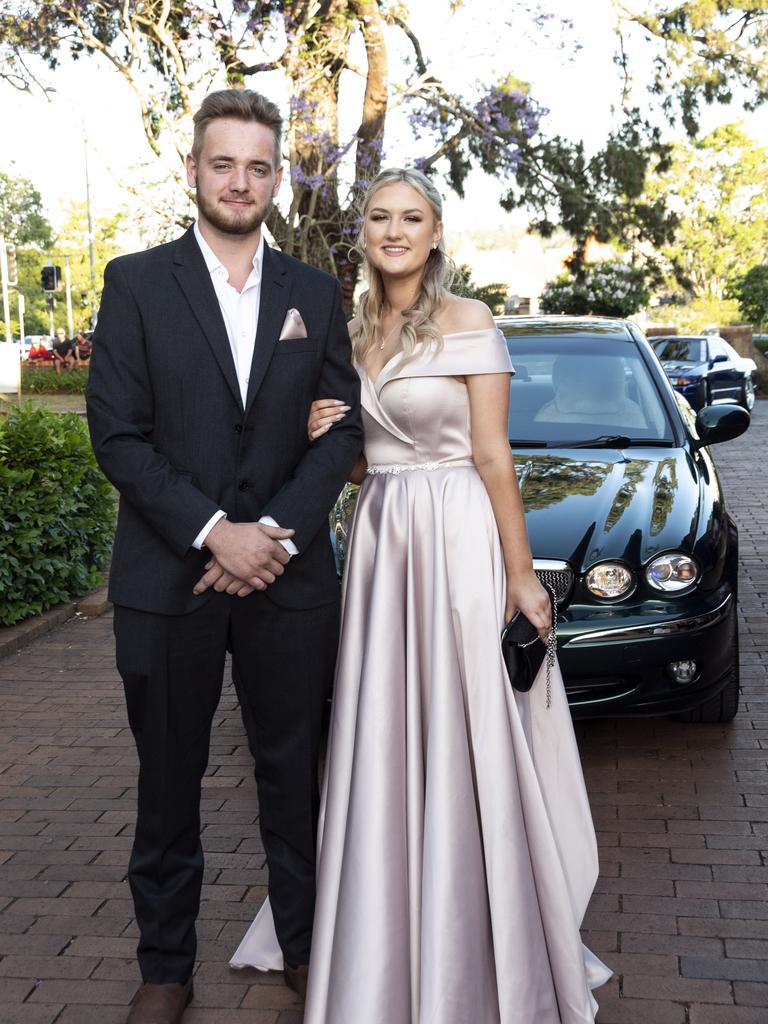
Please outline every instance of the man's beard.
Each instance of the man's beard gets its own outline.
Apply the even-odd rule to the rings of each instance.
[[[246,235],[251,234],[258,230],[263,222],[266,211],[266,207],[261,208],[253,202],[247,209],[247,215],[245,209],[240,216],[235,213],[228,217],[226,211],[222,210],[214,203],[209,204],[198,186],[196,192],[198,209],[213,227],[225,234],[238,235]]]

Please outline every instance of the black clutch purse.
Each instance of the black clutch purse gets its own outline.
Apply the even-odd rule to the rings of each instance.
[[[520,692],[529,692],[545,658],[547,659],[547,686],[546,707],[551,705],[551,670],[555,661],[557,644],[556,640],[557,600],[554,592],[548,589],[550,594],[552,614],[552,627],[546,641],[540,640],[537,630],[520,611],[504,626],[501,635],[501,649],[511,685]]]

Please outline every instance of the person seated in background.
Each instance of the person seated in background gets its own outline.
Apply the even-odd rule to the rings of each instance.
[[[79,331],[76,336],[74,350],[76,366],[87,365],[90,359],[92,352],[92,344],[82,331]]]
[[[63,367],[69,370],[73,369],[75,365],[75,344],[73,340],[67,338],[66,331],[62,328],[58,328],[56,332],[56,339],[53,344],[53,360],[56,373],[60,374]]]
[[[609,425],[615,427],[633,427],[645,429],[648,425],[639,404],[627,396],[623,365],[620,360],[612,357],[603,358],[579,355],[560,355],[554,361],[552,371],[553,398],[536,412],[535,421],[555,423],[575,423],[584,422]]]
[[[37,363],[41,364],[52,360],[53,356],[52,350],[46,347],[41,337],[37,343],[33,342],[30,347],[27,358],[28,363]]]

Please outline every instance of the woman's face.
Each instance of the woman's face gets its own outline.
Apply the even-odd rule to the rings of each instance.
[[[406,277],[421,274],[430,252],[442,236],[442,224],[436,221],[432,208],[427,201],[415,188],[401,182],[380,187],[372,198],[367,212],[365,225],[366,255],[369,262],[385,276]]]

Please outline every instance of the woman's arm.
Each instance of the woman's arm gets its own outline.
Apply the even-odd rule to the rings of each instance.
[[[313,442],[326,433],[336,423],[342,420],[351,407],[338,399],[316,399],[311,406],[307,427],[309,441]]]
[[[488,493],[502,543],[507,583],[505,621],[509,621],[519,609],[545,638],[551,629],[551,613],[549,596],[534,573],[524,516],[524,511],[507,434],[510,377],[508,373],[469,375],[466,380],[469,395],[473,459]]]
[[[349,406],[345,405],[341,400],[333,399],[317,399],[312,403],[307,427],[309,440],[313,442],[327,432],[336,423],[342,420],[349,410]],[[367,467],[367,461],[361,452],[349,476],[349,482],[356,484],[361,484],[365,478]]]

